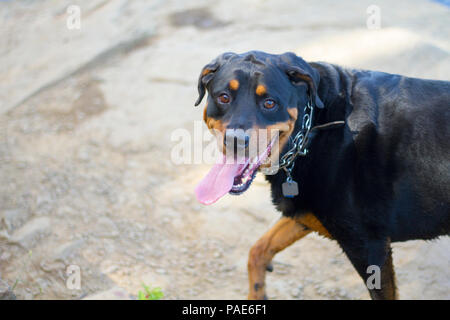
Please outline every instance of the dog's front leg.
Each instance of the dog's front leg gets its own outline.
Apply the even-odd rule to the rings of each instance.
[[[254,244],[249,253],[248,267],[249,283],[249,292],[248,299],[265,299],[265,272],[275,254],[281,251],[312,231],[294,219],[283,217]]]

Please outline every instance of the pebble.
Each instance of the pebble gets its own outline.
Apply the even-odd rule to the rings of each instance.
[[[51,233],[50,229],[51,225],[50,219],[46,217],[38,217],[40,218],[35,218],[31,220],[19,229],[15,231],[12,235],[9,240],[10,243],[14,243],[19,244],[25,248],[29,248],[33,247],[36,241],[41,235]]]
[[[0,279],[0,300],[16,300],[16,296],[15,295],[9,286],[6,282]]]
[[[167,274],[167,271],[166,270],[162,268],[158,268],[157,270],[156,268],[156,272],[159,274],[163,275]]]
[[[294,298],[298,298],[300,296],[301,292],[302,291],[298,288],[293,288],[290,292],[291,296]]]
[[[292,289],[291,289],[290,293],[293,298],[300,298],[303,294],[303,287],[302,285],[298,285],[298,286]]]
[[[81,247],[85,241],[82,239],[74,241],[66,243],[61,245],[55,249],[55,252],[53,256],[53,260],[56,261],[64,261],[75,253],[77,249]]]
[[[62,270],[66,267],[65,266],[62,262],[49,262],[45,260],[43,260],[42,262],[41,260],[40,267],[41,269],[46,272],[53,272],[57,270]]]
[[[0,239],[3,240],[8,240],[10,239],[10,235],[8,234],[7,230],[0,230]]]
[[[280,275],[284,275],[289,274],[289,271],[288,270],[284,270],[280,268],[276,268],[278,269],[275,269],[275,273]]]
[[[59,216],[67,216],[71,215],[76,214],[76,211],[72,208],[69,206],[64,205],[62,206],[61,206],[56,210],[56,214]]]
[[[103,270],[104,275],[105,274],[108,274],[113,273],[119,269],[117,266],[113,265],[112,265],[108,267]]]
[[[112,220],[106,217],[102,217],[98,219],[97,224],[97,231],[96,235],[100,237],[111,238],[115,238],[119,235],[119,231],[117,227]]]
[[[90,158],[90,154],[88,149],[89,148],[85,146],[81,146],[78,151],[77,154],[77,158],[82,161],[88,161]]]
[[[26,210],[20,209],[8,209],[10,210],[5,210],[3,213],[3,220],[7,230],[11,232],[20,227],[24,221],[28,218],[28,214]]]
[[[6,251],[2,253],[0,257],[0,260],[5,261],[6,261],[11,257],[11,253],[10,252],[6,252]]]
[[[33,300],[34,295],[30,292],[26,292],[24,295],[24,300]]]
[[[190,288],[186,291],[187,295],[187,299],[189,299],[189,297],[196,296],[199,294],[198,290],[191,288]]]
[[[118,287],[114,287],[110,289],[99,293],[97,293],[86,297],[82,300],[129,300],[131,299],[129,294],[125,289]]]

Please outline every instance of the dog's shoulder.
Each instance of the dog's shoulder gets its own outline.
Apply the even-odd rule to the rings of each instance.
[[[396,128],[398,124],[405,123],[414,124],[418,119],[427,122],[449,117],[450,93],[450,82],[446,81],[416,78],[379,71],[349,68],[324,62],[310,62],[311,66],[320,72],[320,81],[318,91],[321,99],[329,106],[345,109],[345,116],[352,131],[358,131],[368,125],[377,128],[389,127]],[[392,123],[394,118],[396,122]]]

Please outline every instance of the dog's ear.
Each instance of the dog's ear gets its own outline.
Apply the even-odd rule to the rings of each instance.
[[[308,94],[311,101],[319,108],[324,108],[323,103],[318,95],[317,91],[320,80],[320,76],[317,70],[313,68],[304,60],[293,53],[286,53],[280,56],[282,62],[282,67],[288,76],[291,82],[295,85],[305,81],[308,86]]]
[[[202,68],[198,81],[198,92],[199,96],[196,102],[195,101],[195,106],[198,106],[201,102],[206,92],[206,88],[209,82],[213,79],[214,75],[222,65],[232,57],[236,53],[226,52],[218,57],[208,64]]]

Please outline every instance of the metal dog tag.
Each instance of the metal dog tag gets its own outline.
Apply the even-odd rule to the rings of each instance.
[[[298,195],[299,194],[298,183],[292,180],[291,181],[287,181],[282,184],[282,191],[283,195],[287,198],[292,198]]]

